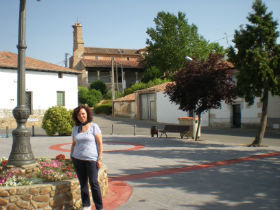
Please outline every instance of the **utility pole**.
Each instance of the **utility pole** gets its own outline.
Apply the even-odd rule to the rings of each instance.
[[[124,78],[123,69],[122,56],[124,52],[123,50],[119,49],[118,52],[120,53],[121,57],[121,72],[122,86],[122,93],[124,93],[124,80],[123,76]]]
[[[116,82],[117,88],[117,92],[119,92],[119,88],[118,79],[118,63],[116,63]]]
[[[115,87],[114,82],[114,58],[113,56],[111,61],[112,63],[112,69],[111,73],[112,71],[111,80],[111,84],[112,88],[111,86],[112,90],[111,88],[112,92],[112,100],[116,99],[115,98],[115,89],[114,85]]]
[[[65,67],[68,67],[68,57],[69,53],[65,53]]]

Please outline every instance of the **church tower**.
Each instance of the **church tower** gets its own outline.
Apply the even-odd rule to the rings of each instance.
[[[73,52],[72,65],[71,67],[78,70],[77,65],[81,59],[83,55],[84,51],[84,42],[82,36],[82,25],[79,23],[77,22],[72,26],[74,30],[73,33]]]

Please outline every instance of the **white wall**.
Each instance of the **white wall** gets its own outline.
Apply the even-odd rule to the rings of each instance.
[[[17,77],[16,70],[9,70],[1,69],[0,67],[0,96],[1,98],[0,109],[9,109],[11,110],[16,107],[17,101]]]
[[[271,118],[280,118],[280,96],[273,96],[269,95],[268,112],[268,117]]]
[[[158,92],[156,95],[156,106],[157,122],[168,123],[172,123],[177,124],[179,123],[178,120],[179,117],[185,117],[189,116],[188,113],[179,109],[179,105],[174,104],[176,103],[171,103],[168,96],[162,92]],[[208,113],[203,113],[201,117],[202,117],[201,126],[208,126]]]
[[[254,104],[250,106],[244,101],[245,100],[240,98],[235,101],[235,104],[240,104],[241,108],[241,124],[243,125],[248,124],[255,125],[253,124],[258,124],[260,120],[261,107],[259,103],[260,102],[259,98],[256,98]],[[232,126],[232,121],[233,109],[231,104],[227,104],[224,102],[222,102],[221,109],[211,109],[210,112],[210,124],[213,126],[221,126],[228,127]]]
[[[67,74],[63,73],[63,77],[58,79],[58,73],[50,72],[26,71],[26,91],[31,91],[33,94],[33,110],[45,110],[53,106],[57,105],[57,91],[65,91],[65,106],[67,109],[71,109],[75,108],[78,104],[78,80],[77,75],[73,74]],[[17,70],[12,70],[0,69],[0,96],[1,98],[0,109],[14,109],[17,104]]]

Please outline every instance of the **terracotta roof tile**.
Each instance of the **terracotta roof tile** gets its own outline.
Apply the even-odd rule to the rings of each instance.
[[[134,92],[141,93],[158,92],[165,92],[166,87],[168,84],[172,84],[174,82],[167,82],[165,83],[153,86],[149,88],[144,89],[136,91]],[[133,93],[128,95],[127,95],[123,97],[119,98],[113,101],[135,101],[135,93]]]
[[[47,71],[63,72],[76,73],[76,74],[81,72],[79,71],[64,67],[46,62],[31,58],[26,56],[26,69],[30,70]],[[9,52],[0,52],[0,67],[5,68],[11,68],[16,69],[17,67],[17,54]]]
[[[166,87],[168,84],[172,84],[174,82],[167,82],[157,85],[153,86],[149,88],[144,89],[136,91],[138,93],[158,92],[165,92],[166,88]]]
[[[140,56],[140,53],[141,49],[126,49],[110,48],[103,48],[89,47],[85,47],[85,54],[99,54],[116,55],[120,55],[119,51],[120,49],[122,51],[122,55],[126,56],[129,55],[133,55]]]
[[[131,94],[125,96],[117,99],[113,101],[135,101],[135,93],[131,93]]]

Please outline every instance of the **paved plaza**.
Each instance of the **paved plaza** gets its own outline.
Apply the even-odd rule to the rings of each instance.
[[[180,210],[229,210],[233,209],[240,210],[265,210],[280,210],[280,137],[277,132],[270,135],[263,140],[264,147],[246,147],[253,139],[250,132],[242,130],[238,133],[227,133],[213,129],[203,133],[199,142],[192,139],[180,139],[178,135],[173,135],[168,138],[152,138],[148,135],[116,135],[104,134],[104,162],[108,168],[109,182],[109,192],[104,199],[105,210],[117,209],[122,210],[169,210],[173,209]],[[71,136],[62,137],[36,136],[31,138],[32,151],[36,157],[53,157],[62,153],[69,157]],[[0,156],[8,157],[12,143],[12,137],[7,138],[0,138]]]

